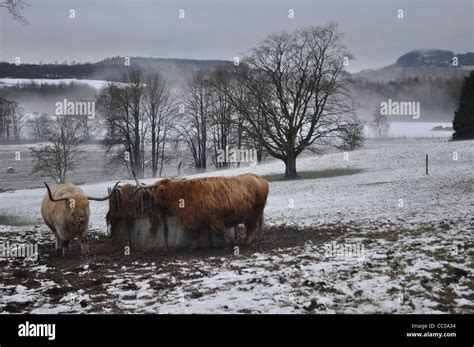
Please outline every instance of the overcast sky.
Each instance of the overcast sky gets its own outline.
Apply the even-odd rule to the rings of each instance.
[[[365,68],[376,68],[393,63],[396,58],[412,49],[425,48],[439,48],[459,52],[474,51],[474,0],[413,0],[409,1],[375,0],[370,1],[348,0],[277,1],[263,0],[195,0],[191,1],[139,0],[29,0],[30,6],[23,12],[30,24],[24,25],[13,21],[5,10],[0,7],[0,60],[12,62],[18,55],[23,62],[86,61],[94,62],[110,56],[137,56],[208,59],[228,59],[245,52],[271,32],[337,21],[345,35],[345,43],[358,60],[350,63],[350,70],[355,71]],[[397,18],[397,9],[403,9],[405,18],[401,20]],[[185,9],[185,19],[178,19],[179,9]],[[294,9],[295,19],[289,19],[287,12]],[[75,19],[69,19],[71,9],[75,10]]]

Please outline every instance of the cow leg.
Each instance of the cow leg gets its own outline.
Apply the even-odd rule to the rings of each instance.
[[[68,252],[70,241],[68,240],[62,240],[62,255],[65,257]]]
[[[63,240],[57,235],[55,244],[56,246],[56,250],[58,254],[59,255],[64,254],[63,247]]]
[[[59,240],[58,240],[59,238],[58,233],[56,231],[55,227],[51,225],[47,224],[48,228],[49,227],[53,234],[55,238],[55,249],[58,250],[60,249]]]
[[[248,244],[252,243],[255,237],[257,227],[257,223],[255,222],[246,222],[245,225],[247,232],[247,234],[244,243],[248,245]]]
[[[90,253],[89,245],[88,244],[87,237],[86,235],[82,235],[80,238],[81,251],[82,255],[89,255]]]
[[[213,223],[211,228],[212,228],[213,231],[222,238],[224,246],[229,246],[231,243],[227,235],[226,230],[224,223],[216,222],[214,223]]]
[[[192,242],[191,249],[194,250],[198,248],[199,246],[199,242],[200,232],[198,231],[193,231],[192,234]]]

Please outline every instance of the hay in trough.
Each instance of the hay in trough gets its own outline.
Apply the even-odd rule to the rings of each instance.
[[[156,231],[161,220],[161,215],[153,193],[151,189],[143,189],[137,190],[135,186],[128,184],[121,187],[117,188],[109,199],[109,210],[106,216],[107,223],[111,225],[113,234],[115,224],[119,222],[124,222],[130,226],[135,218],[149,218],[152,223],[152,232]]]

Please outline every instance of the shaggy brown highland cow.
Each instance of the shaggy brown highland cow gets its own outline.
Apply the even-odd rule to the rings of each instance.
[[[193,248],[197,247],[199,236],[199,230],[208,229],[223,237],[224,243],[229,244],[225,229],[243,223],[247,231],[245,243],[249,244],[253,241],[258,227],[263,227],[263,213],[269,190],[269,185],[267,181],[254,174],[248,173],[232,177],[214,177],[190,179],[165,179],[158,181],[152,185],[136,187],[140,189],[153,189],[157,205],[167,215],[171,215],[176,217],[183,229],[193,233]]]

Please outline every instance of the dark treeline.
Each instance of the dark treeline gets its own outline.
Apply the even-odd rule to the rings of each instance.
[[[127,58],[118,56],[105,59],[96,63],[76,63],[75,61],[50,64],[23,64],[17,65],[0,61],[0,78],[57,78],[98,79],[102,80],[121,81],[121,79],[129,67],[139,67],[144,71],[148,72],[159,71],[172,82],[176,78],[181,82],[188,79],[196,70],[209,70],[225,64],[225,61],[213,60],[175,59],[153,58],[133,57]]]
[[[84,64],[76,64],[72,65],[64,64],[24,64],[18,65],[2,62],[0,65],[0,77],[3,78],[83,78],[93,76],[99,68],[96,65],[88,63]]]

